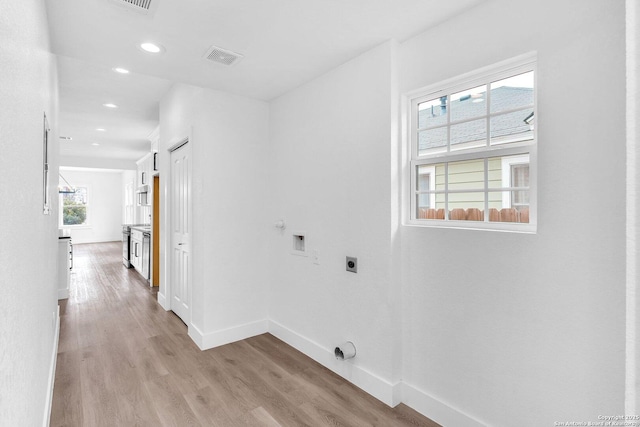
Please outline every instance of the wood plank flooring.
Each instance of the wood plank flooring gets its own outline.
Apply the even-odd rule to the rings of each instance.
[[[439,426],[404,405],[391,409],[291,347],[268,334],[201,352],[187,335],[187,327],[171,312],[166,312],[157,304],[156,293],[135,271],[124,268],[121,262],[121,242],[74,245],[74,268],[69,299],[61,302],[61,326],[51,420],[51,426],[312,426],[417,426],[434,427]]]

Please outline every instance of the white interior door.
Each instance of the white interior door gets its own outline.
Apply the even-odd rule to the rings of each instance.
[[[191,167],[189,147],[185,144],[171,152],[171,177],[170,192],[171,214],[171,279],[170,292],[171,308],[187,325],[189,320],[191,292],[190,279],[190,227]]]

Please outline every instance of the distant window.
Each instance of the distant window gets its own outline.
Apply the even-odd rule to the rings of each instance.
[[[89,211],[88,194],[89,192],[87,187],[78,186],[80,187],[75,187],[75,193],[65,193],[60,195],[60,211],[61,225],[64,226],[79,226],[88,225],[88,217]]]
[[[435,206],[435,183],[436,179],[435,174],[435,167],[426,166],[419,169],[417,176],[418,181],[417,184],[417,188],[421,190],[425,190],[428,192],[422,193],[418,196],[418,209],[422,210],[431,208]]]
[[[530,159],[528,155],[522,155],[520,156],[511,156],[502,158],[502,183],[503,187],[520,188],[525,188],[529,187],[529,170]],[[503,208],[514,208],[519,211],[523,211],[530,208],[529,192],[514,190],[504,195],[503,200]]]
[[[409,224],[530,231],[535,230],[535,184],[531,179],[535,170],[536,131],[535,126],[535,60],[531,57],[515,63],[504,64],[464,78],[452,80],[413,94],[409,98],[409,111],[411,190]]]

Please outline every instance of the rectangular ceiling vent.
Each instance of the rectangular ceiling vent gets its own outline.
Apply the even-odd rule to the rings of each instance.
[[[204,57],[209,60],[215,62],[229,66],[233,65],[238,62],[243,58],[243,55],[224,49],[214,46],[212,46],[206,53]]]
[[[148,15],[153,13],[157,2],[157,0],[109,0],[113,3],[117,4],[126,8],[129,10],[135,11],[142,14]]]

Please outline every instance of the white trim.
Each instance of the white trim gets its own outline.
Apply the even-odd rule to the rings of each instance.
[[[534,224],[502,222],[461,221],[445,220],[411,220],[403,224],[404,226],[411,227],[433,228],[470,230],[481,231],[504,232],[509,232],[527,234],[536,234],[536,227]]]
[[[170,306],[167,304],[167,300],[164,294],[158,291],[157,296],[157,300],[158,304],[166,311],[168,311],[170,310]]]
[[[494,114],[488,110],[491,82],[533,70],[534,86],[534,113],[537,117],[537,76],[536,53],[532,52],[524,55],[413,91],[406,93],[402,98],[404,102],[404,129],[403,134],[409,157],[404,163],[410,168],[404,175],[405,188],[410,198],[408,202],[404,201],[403,205],[408,212],[402,217],[403,225],[411,225],[427,227],[440,227],[466,229],[475,229],[535,233],[537,229],[537,172],[537,126],[533,126],[533,139],[505,144],[492,144],[489,125],[490,117]],[[417,219],[416,184],[416,170],[417,166],[444,163],[446,168],[449,163],[464,160],[479,160],[488,158],[524,154],[529,155],[530,175],[530,215],[528,224],[490,222],[486,213],[484,222],[466,221],[449,221],[447,214],[444,221]],[[473,88],[479,85],[487,85],[487,113],[472,120],[487,119],[486,142],[482,147],[453,151],[451,147],[450,135],[448,135],[446,149],[439,153],[418,156],[418,140],[417,113],[419,103]],[[451,129],[451,108],[447,108],[447,124],[431,128],[443,127]],[[486,167],[485,170],[485,193],[487,198],[489,192]],[[445,209],[448,209],[448,200],[449,190],[445,187]],[[517,107],[512,111],[521,111],[530,107]],[[502,116],[507,110],[495,113]],[[487,204],[485,200],[485,214]]]
[[[58,300],[68,299],[69,297],[69,289],[67,288],[63,289],[58,289]]]
[[[486,424],[453,407],[405,382],[403,382],[402,389],[403,403],[437,423],[443,426],[485,427]]]
[[[357,365],[357,358],[344,361],[340,361],[336,360],[333,349],[328,349],[272,320],[269,320],[268,332],[340,376],[387,405],[393,407],[401,402],[401,383],[392,383]]]
[[[188,328],[188,334],[191,338],[201,350],[205,350],[235,342],[250,338],[254,336],[263,334],[268,332],[269,322],[266,318],[262,320],[248,323],[229,328],[208,333],[202,332],[193,322]]]
[[[161,282],[160,287],[164,281],[164,291],[162,307],[167,311],[171,310],[173,300],[171,290],[171,281],[172,273],[171,258],[173,233],[169,232],[164,241],[165,244],[164,257],[160,264],[166,266],[164,274],[161,274]],[[192,128],[190,128],[187,136],[176,139],[170,144],[167,150],[169,160],[168,177],[165,181],[165,185],[171,185],[173,168],[171,162],[171,153],[185,145],[191,162],[189,166],[189,180],[193,186],[193,159],[192,155],[193,151]],[[190,324],[192,315],[193,263],[193,192],[190,188],[191,192],[188,199],[189,207],[189,216],[188,220],[189,224],[189,251],[188,276],[191,281],[188,291],[188,318],[183,320],[186,324]],[[170,188],[165,192],[166,196],[160,199],[165,201],[165,215],[166,220],[165,224],[168,230],[172,230],[172,201],[171,190]]]
[[[533,51],[528,53],[506,60],[451,78],[410,91],[406,93],[406,98],[411,99],[417,98],[428,102],[429,97],[435,93],[448,92],[458,92],[469,88],[470,86],[483,84],[486,79],[496,77],[497,81],[504,77],[508,77],[522,68],[526,68],[528,65],[535,64],[537,60],[537,52]]]
[[[640,47],[638,43],[640,12],[636,0],[626,0],[626,7],[626,82],[627,86],[626,99],[626,269],[626,301],[625,372],[625,415],[636,415],[640,409],[640,383],[638,379],[640,375],[640,366],[637,360],[639,348],[638,343],[639,330],[637,325],[640,308],[640,294],[638,284],[640,265],[639,257],[640,235],[640,189],[638,184],[640,177],[640,151],[638,147],[638,141],[640,137],[640,129],[638,125],[638,114],[640,110],[640,65],[638,58]]]
[[[54,338],[50,365],[46,401],[45,412],[43,418],[43,427],[48,427],[50,424],[50,420],[52,407],[52,403],[55,379],[59,338],[60,326],[60,321],[59,306],[57,306],[55,330],[54,333]]]

